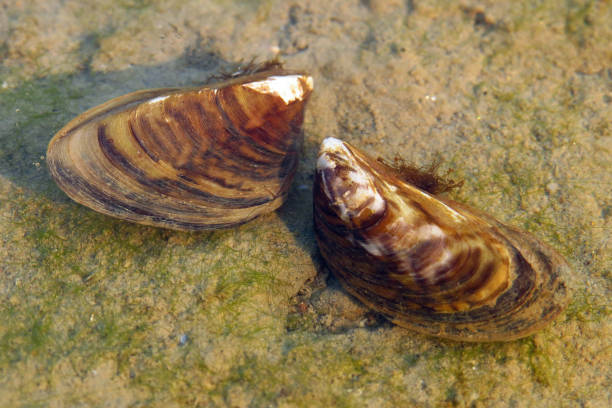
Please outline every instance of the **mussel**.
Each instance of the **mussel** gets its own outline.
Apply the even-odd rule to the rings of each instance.
[[[314,223],[320,251],[328,266],[348,292],[398,325],[429,335],[463,341],[509,341],[526,336],[543,327],[557,316],[568,303],[569,293],[562,278],[570,272],[568,264],[560,255],[528,233],[502,223],[491,216],[449,199],[431,194],[410,183],[394,168],[371,158],[349,144],[334,138],[323,140],[317,162],[314,190]]]
[[[60,188],[75,201],[104,214],[143,224],[181,230],[217,229],[237,225],[278,208],[285,199],[296,168],[303,137],[301,129],[305,106],[313,87],[312,77],[275,68],[267,71],[247,74],[220,83],[198,87],[143,90],[113,99],[78,116],[61,129],[48,144],[47,161],[51,174]]]

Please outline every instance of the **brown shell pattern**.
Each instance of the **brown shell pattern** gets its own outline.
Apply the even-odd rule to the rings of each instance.
[[[329,137],[322,144],[317,164],[314,192],[314,219],[317,239],[322,256],[348,292],[398,325],[429,335],[464,341],[505,341],[524,337],[543,327],[557,316],[567,304],[569,294],[560,276],[569,273],[569,267],[560,255],[528,233],[504,224],[488,215],[446,198],[434,196],[408,183],[394,169],[367,156],[349,144]]]
[[[113,99],[78,116],[58,132],[50,142],[47,153],[49,169],[58,186],[75,201],[102,213],[138,223],[180,230],[214,229],[238,225],[279,207],[285,199],[298,162],[298,153],[303,137],[301,130],[305,105],[312,90],[312,78],[304,74],[281,71],[259,73],[204,87],[144,90]]]

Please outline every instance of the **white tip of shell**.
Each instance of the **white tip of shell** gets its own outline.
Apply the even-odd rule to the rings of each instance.
[[[163,101],[169,97],[169,95],[165,95],[163,96],[159,96],[152,99],[147,102],[149,104],[155,104]]]
[[[333,152],[337,152],[341,150],[346,150],[345,146],[344,148],[344,143],[339,139],[332,137],[327,137],[322,141],[320,149],[320,153]]]
[[[302,100],[313,88],[313,78],[305,75],[283,75],[279,76],[271,76],[259,81],[252,82],[244,84],[244,86],[262,93],[277,95],[287,104],[298,100]]]
[[[329,154],[332,153],[339,154],[343,156],[349,153],[342,141],[336,138],[328,137],[322,141],[320,148],[319,155],[316,166],[317,171],[321,171],[325,169],[334,169],[336,166],[336,162],[330,159]]]
[[[362,212],[368,210],[373,214],[377,214],[384,210],[385,206],[384,200],[375,187],[373,178],[356,159],[343,141],[329,136],[322,142],[317,163],[317,172],[322,173],[328,170],[334,170],[340,162],[343,165],[338,172],[333,172],[331,177],[322,177],[321,182],[326,196],[333,202],[339,217],[346,222],[350,222],[354,217],[358,217]]]

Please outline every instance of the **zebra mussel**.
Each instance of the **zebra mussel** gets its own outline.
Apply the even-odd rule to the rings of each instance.
[[[55,135],[48,145],[47,160],[51,174],[60,188],[75,201],[99,212],[122,219],[143,224],[181,230],[194,230],[224,228],[241,224],[278,208],[285,200],[298,163],[298,154],[303,138],[301,127],[306,103],[313,89],[312,77],[304,74],[274,69],[241,76],[221,83],[189,88],[170,88],[139,91],[113,99],[76,117]]]
[[[528,233],[500,222],[489,215],[444,197],[431,194],[406,181],[396,169],[373,159],[349,144],[334,138],[327,138],[322,143],[317,163],[314,190],[314,223],[320,251],[328,266],[348,292],[398,325],[429,335],[464,341],[506,341],[528,336],[551,322],[568,304],[568,292],[561,277],[570,271],[568,265],[560,255]]]

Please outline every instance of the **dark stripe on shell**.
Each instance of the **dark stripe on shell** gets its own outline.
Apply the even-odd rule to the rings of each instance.
[[[98,140],[101,148],[104,154],[110,162],[124,173],[131,176],[137,182],[162,194],[170,196],[176,196],[177,188],[183,191],[199,197],[205,200],[210,204],[221,207],[232,208],[245,208],[264,204],[271,201],[276,198],[267,196],[251,198],[231,198],[221,197],[193,187],[177,180],[163,179],[152,179],[139,169],[132,165],[115,147],[111,139],[107,138],[105,130],[105,125],[98,125]]]
[[[158,163],[159,159],[156,154],[146,147],[146,146],[141,140],[138,136],[137,138],[134,128],[132,119],[128,119],[128,121],[127,121],[130,134],[130,135],[137,143],[145,154],[153,160],[154,161]]]
[[[115,167],[124,170],[131,178],[138,179],[146,177],[145,173],[131,164],[123,155],[122,153],[117,150],[112,139],[108,138],[106,134],[106,125],[100,124],[97,129],[97,137],[100,148],[109,162]]]
[[[266,147],[266,144],[270,144],[268,140],[272,138],[268,137],[260,137],[263,136],[268,136],[267,132],[253,134],[253,131],[249,132],[243,129],[237,127],[224,108],[218,92],[215,97],[215,101],[217,108],[223,119],[225,125],[225,129],[234,137],[238,138],[239,142],[244,144],[250,148],[256,153],[267,158],[272,162],[274,162],[283,157],[283,154],[292,150],[292,145],[287,148],[282,145],[275,145],[275,148],[283,148],[281,153],[276,152]],[[234,103],[230,105],[237,109],[239,105],[234,99]],[[295,129],[291,128],[289,133],[296,134]],[[238,156],[241,158],[249,158],[244,156]],[[292,140],[294,138],[288,138],[288,140]]]

